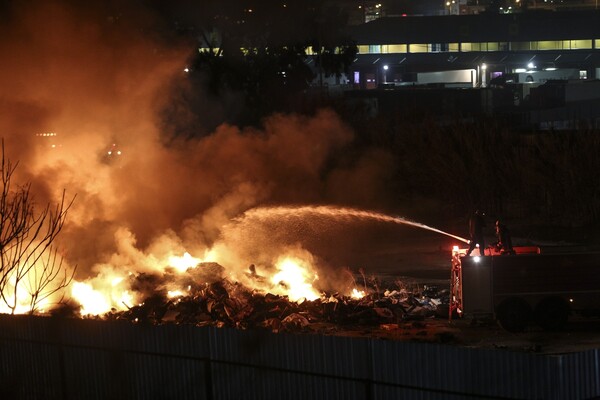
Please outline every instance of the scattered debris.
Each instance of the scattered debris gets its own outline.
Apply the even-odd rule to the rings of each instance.
[[[286,296],[259,293],[239,284],[223,279],[199,286],[191,285],[192,289],[187,294],[169,298],[166,290],[145,299],[143,303],[123,311],[113,310],[101,316],[89,316],[85,318],[92,318],[116,320],[127,320],[135,323],[156,324],[191,324],[199,326],[231,327],[241,329],[266,329],[273,332],[307,332],[332,333],[344,330],[354,332],[361,330],[394,332],[405,330],[416,331],[417,336],[427,336],[425,329],[427,319],[447,316],[448,304],[448,290],[438,290],[436,286],[425,287],[420,291],[411,292],[405,288],[380,292],[378,286],[361,298],[356,298],[335,293],[313,300],[290,301]],[[137,285],[142,286],[152,285],[155,279],[147,275],[139,275]],[[440,308],[447,313],[440,315]],[[440,338],[441,342],[449,338]]]

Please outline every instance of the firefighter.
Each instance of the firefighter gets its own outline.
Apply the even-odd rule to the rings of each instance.
[[[510,232],[506,225],[504,224],[498,219],[495,224],[496,228],[496,232],[497,242],[495,246],[496,250],[503,254],[514,254],[514,250],[512,246],[512,241],[511,237]]]
[[[486,225],[483,216],[484,215],[480,210],[476,210],[469,220],[469,231],[470,237],[468,253],[465,255],[470,256],[471,252],[475,249],[476,245],[479,245],[479,250],[480,256],[485,256],[485,241],[483,231],[483,229]]]

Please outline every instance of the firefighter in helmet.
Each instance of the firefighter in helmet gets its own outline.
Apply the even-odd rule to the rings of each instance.
[[[470,256],[471,252],[475,249],[476,245],[479,245],[479,250],[480,256],[484,256],[485,244],[483,229],[486,225],[483,217],[484,215],[480,210],[476,210],[469,220],[469,233],[470,235],[469,248],[466,255]]]
[[[512,245],[512,241],[509,229],[507,227],[499,218],[495,224],[496,228],[496,232],[497,242],[495,246],[496,250],[503,254],[514,254],[514,250]]]

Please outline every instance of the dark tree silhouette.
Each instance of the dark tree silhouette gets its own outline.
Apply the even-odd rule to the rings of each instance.
[[[177,19],[180,32],[195,40],[194,46],[204,51],[195,50],[190,61],[191,70],[188,74],[195,91],[209,90],[215,101],[226,101],[234,97],[242,98],[239,110],[228,107],[228,122],[243,124],[258,124],[264,116],[274,112],[289,111],[289,105],[309,88],[317,75],[324,76],[338,75],[347,70],[358,49],[344,34],[347,18],[341,10],[319,1],[293,0],[285,3],[269,0],[258,2],[238,2],[233,5],[216,7],[214,2],[208,1],[195,8],[183,8],[179,11],[171,9],[171,18]],[[177,17],[186,10],[185,16]]]
[[[13,314],[20,307],[27,306],[29,312],[34,313],[45,300],[54,294],[61,294],[59,303],[64,297],[63,291],[71,283],[75,270],[68,271],[63,265],[63,260],[53,243],[61,231],[68,211],[74,199],[66,202],[64,190],[59,204],[52,208],[49,204],[40,210],[36,210],[35,203],[30,190],[31,184],[15,187],[11,179],[18,164],[14,164],[5,157],[3,141],[0,168],[2,182],[2,189],[0,193],[0,299]]]

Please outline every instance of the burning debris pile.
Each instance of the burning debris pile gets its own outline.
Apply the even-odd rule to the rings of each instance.
[[[266,329],[275,333],[284,332],[333,332],[352,327],[356,328],[383,327],[402,322],[447,316],[449,291],[432,286],[414,290],[402,289],[380,291],[376,288],[365,287],[363,292],[355,289],[350,296],[337,293],[327,294],[312,300],[304,298],[293,301],[287,296],[261,292],[226,278],[215,279],[223,269],[216,263],[203,263],[198,268],[188,269],[185,274],[175,274],[167,269],[163,275],[153,274],[141,274],[131,277],[131,288],[140,292],[152,292],[139,304],[123,310],[112,309],[104,314],[85,316],[91,318],[118,320],[157,325],[166,324],[190,324],[198,326],[230,327],[240,329]],[[180,284],[188,289],[184,292],[167,290],[162,283],[172,281],[176,277]],[[213,282],[206,283],[207,273],[213,277]],[[252,264],[249,269],[249,275],[256,275]],[[402,286],[399,281],[396,286]]]

